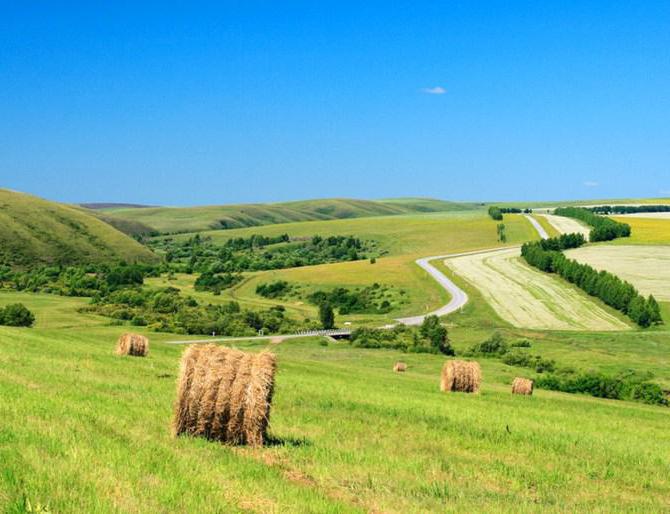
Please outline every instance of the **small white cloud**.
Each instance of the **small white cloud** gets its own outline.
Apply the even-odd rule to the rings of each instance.
[[[422,92],[427,94],[440,95],[447,93],[446,89],[440,86],[435,86],[437,87],[423,88],[421,90]]]
[[[582,184],[586,187],[592,188],[597,187],[600,185],[599,182],[593,181],[586,181]]]
[[[659,193],[660,194],[663,196],[670,196],[670,189],[662,189],[664,190],[660,190]]]

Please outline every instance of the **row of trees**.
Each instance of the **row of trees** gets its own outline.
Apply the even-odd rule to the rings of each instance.
[[[623,214],[646,213],[666,212],[670,212],[670,205],[641,205],[637,206],[621,205],[610,206],[608,205],[598,206],[587,208],[589,211],[599,214]]]
[[[522,257],[531,265],[545,272],[556,273],[568,281],[576,285],[590,295],[600,298],[606,304],[624,313],[640,326],[645,327],[662,322],[659,305],[652,295],[646,299],[637,291],[633,285],[606,271],[599,272],[587,264],[583,264],[566,257],[560,250],[564,249],[559,242],[545,242],[546,246],[556,246],[556,249],[544,249],[542,242],[532,242],[522,245]]]
[[[603,241],[607,241],[622,237],[629,237],[631,233],[631,226],[625,223],[620,223],[606,217],[600,216],[588,209],[579,207],[563,207],[554,209],[554,215],[569,217],[582,221],[592,227],[589,238],[591,242]]]
[[[448,331],[440,322],[438,316],[427,316],[420,327],[411,327],[400,324],[390,329],[360,328],[353,331],[351,335],[351,344],[356,347],[371,348],[389,348],[414,353],[430,353],[448,355],[455,355],[448,336]]]
[[[526,208],[524,209],[512,207],[505,207],[489,206],[488,213],[491,218],[497,221],[501,221],[504,214],[509,214],[532,213],[532,209]]]

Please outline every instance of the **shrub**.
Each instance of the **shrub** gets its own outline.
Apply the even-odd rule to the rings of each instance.
[[[35,321],[35,317],[31,311],[27,309],[24,305],[20,303],[8,305],[0,310],[0,325],[19,327],[31,327]]]
[[[477,355],[500,356],[505,354],[509,350],[503,337],[499,332],[495,332],[490,338],[480,343],[474,345],[466,352],[471,355]]]

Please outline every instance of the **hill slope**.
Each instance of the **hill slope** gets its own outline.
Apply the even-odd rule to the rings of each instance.
[[[131,238],[83,210],[21,193],[0,189],[0,263],[23,266],[41,263],[69,264],[74,263],[103,262],[123,259],[130,262],[137,261],[151,261],[156,257],[147,249]]]
[[[426,212],[441,212],[459,210],[470,210],[476,208],[474,204],[465,204],[429,199],[403,199],[378,201],[343,199],[323,199],[269,204],[247,204],[177,208],[173,207],[133,208],[107,209],[104,214],[111,220],[115,218],[138,222],[162,233],[189,232],[218,229],[242,228],[246,227],[303,221],[342,219]]]

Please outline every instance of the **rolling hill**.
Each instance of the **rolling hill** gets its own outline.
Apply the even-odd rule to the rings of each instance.
[[[109,223],[115,220],[127,220],[141,223],[160,233],[174,233],[237,228],[304,221],[343,219],[404,214],[423,212],[439,212],[469,210],[477,208],[476,204],[458,203],[439,200],[418,198],[374,201],[346,199],[325,199],[266,204],[248,204],[190,207],[151,207],[107,209],[103,212]]]
[[[155,259],[154,254],[136,241],[82,209],[45,200],[37,197],[0,188],[0,262],[9,265],[23,266],[35,264],[64,264],[114,261],[118,260],[135,261],[150,261]]]

